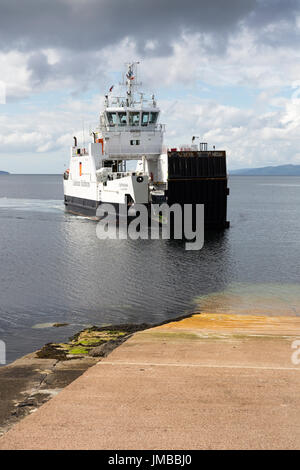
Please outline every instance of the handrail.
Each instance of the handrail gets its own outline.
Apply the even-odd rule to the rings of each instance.
[[[146,126],[139,125],[137,126],[132,126],[116,124],[112,124],[114,125],[105,125],[101,127],[107,131],[121,130],[124,132],[147,131],[165,131],[165,124],[149,124]]]

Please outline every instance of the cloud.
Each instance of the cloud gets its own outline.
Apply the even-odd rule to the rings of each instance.
[[[150,2],[138,0],[29,0],[25,2],[0,0],[0,53],[5,60],[2,65],[9,70],[14,66],[13,73],[4,73],[8,87],[8,99],[14,99],[32,93],[63,88],[78,92],[108,84],[110,70],[120,70],[125,60],[140,59],[145,66],[142,70],[146,83],[150,81],[149,73],[155,70],[158,83],[168,86],[179,81],[184,86],[200,80],[210,83],[258,86],[280,85],[286,80],[296,80],[300,74],[299,60],[295,60],[298,53],[299,36],[300,0],[288,0],[284,2],[275,0],[209,0],[185,0],[154,0]],[[12,54],[20,58],[19,64],[12,61]]]
[[[299,158],[300,133],[299,100],[286,97],[299,89],[300,65],[298,48],[300,37],[300,0],[213,0],[207,1],[151,0],[40,0],[0,0],[0,58],[1,80],[5,83],[8,103],[20,101],[20,109],[14,114],[3,115],[5,108],[0,109],[0,136],[1,154],[25,156],[32,155],[47,156],[51,152],[57,156],[57,172],[68,157],[67,153],[73,134],[82,135],[82,120],[95,122],[99,113],[99,96],[95,96],[88,102],[84,101],[84,93],[104,92],[113,82],[117,85],[124,62],[131,60],[141,60],[140,75],[148,93],[156,92],[163,110],[162,119],[167,125],[166,143],[173,146],[190,142],[191,135],[199,135],[203,141],[227,149],[231,167],[271,164],[284,161],[297,162]],[[239,90],[240,98],[228,103],[221,94],[228,89]],[[51,97],[56,103],[34,104],[40,95],[46,101]],[[24,113],[21,105],[25,98],[29,104]],[[252,94],[252,100],[245,104],[243,94],[248,98]]]
[[[52,47],[73,50],[98,50],[108,45],[117,43],[126,37],[130,37],[143,47],[151,40],[157,40],[160,44],[160,52],[164,49],[168,50],[168,44],[185,30],[192,32],[211,32],[218,34],[228,33],[234,29],[239,22],[255,8],[257,2],[253,0],[226,0],[226,8],[223,0],[200,0],[196,2],[192,0],[152,0],[151,2],[138,0],[87,0],[83,1],[59,0],[27,0],[23,2],[16,0],[0,0],[0,41],[9,47],[32,50],[38,47]]]
[[[300,163],[299,152],[300,99],[286,99],[281,101],[281,106],[272,112],[257,108],[247,109],[242,109],[232,106],[224,106],[214,101],[203,100],[191,95],[188,99],[178,102],[172,109],[172,113],[164,113],[162,118],[166,125],[166,141],[170,147],[178,147],[183,144],[191,144],[192,135],[198,135],[201,142],[207,142],[210,149],[214,145],[227,151],[229,168],[261,167],[267,165],[274,165],[282,163]],[[163,109],[168,109],[172,106],[172,102],[164,101],[162,105]]]
[[[197,135],[203,143],[207,141],[210,149],[214,145],[227,151],[229,168],[272,165],[284,162],[299,163],[300,99],[281,99],[280,106],[271,112],[264,109],[241,109],[234,106],[222,105],[213,100],[205,100],[191,94],[187,99],[176,101],[162,100],[160,104],[162,111],[161,121],[166,124],[165,142],[170,147],[178,147],[182,144],[191,144],[192,135]],[[56,159],[56,172],[63,171],[64,165],[68,165],[69,155],[69,148],[72,144],[73,135],[77,135],[80,145],[89,140],[89,130],[96,128],[101,96],[96,94],[86,103],[72,99],[63,102],[50,111],[40,110],[19,116],[17,122],[13,116],[0,116],[0,147],[5,150],[5,154],[13,156],[15,160],[18,155],[21,161],[28,155],[38,155],[38,164],[45,160],[44,166],[48,169],[54,155]],[[273,97],[274,102],[278,105],[277,98]],[[36,166],[29,168],[34,172]],[[85,130],[83,137],[83,122]]]
[[[190,0],[152,0],[151,2],[138,0],[44,0],[29,0],[25,2],[18,0],[0,0],[0,52],[7,57],[7,67],[10,67],[10,53],[22,55],[21,68],[25,70],[26,77],[22,76],[23,80],[17,78],[18,71],[16,66],[13,81],[20,85],[20,90],[14,94],[11,85],[8,96],[14,98],[26,94],[27,88],[31,88],[33,93],[45,89],[66,86],[77,89],[83,89],[101,83],[107,67],[104,57],[113,54],[119,47],[127,54],[122,57],[121,64],[126,60],[132,60],[133,56],[129,56],[130,52],[143,59],[149,57],[171,57],[176,43],[183,34],[193,35],[200,34],[202,38],[202,49],[216,53],[224,52],[228,39],[238,27],[240,23],[256,7],[256,0],[227,0],[225,9],[223,0],[198,1]]]
[[[300,10],[299,0],[228,0],[197,0],[154,0],[150,1],[142,0],[52,0],[26,0],[26,2],[18,0],[0,0],[0,42],[2,51],[12,50],[31,51],[48,48],[72,51],[97,51],[116,44],[127,38],[136,42],[139,53],[154,55],[171,55],[172,45],[183,33],[211,36],[207,46],[213,52],[224,52],[228,40],[243,26],[256,33],[259,44],[263,40],[274,45],[285,42],[293,43],[295,37],[299,37],[299,32],[296,28]],[[285,35],[273,34],[276,29]],[[148,45],[158,44],[155,48]]]
[[[32,107],[31,112],[19,113],[17,120],[15,115],[0,115],[0,149],[5,150],[5,154],[13,154],[44,153],[50,151],[62,151],[66,156],[66,161],[68,161],[69,155],[68,149],[72,144],[73,135],[77,135],[80,143],[83,144],[83,126],[86,143],[89,139],[89,128],[94,129],[97,124],[97,117],[102,99],[99,95],[95,95],[87,102],[77,101],[73,99],[65,100],[59,105],[50,110],[36,107]]]

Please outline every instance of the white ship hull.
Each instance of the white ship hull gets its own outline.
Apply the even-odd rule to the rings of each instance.
[[[64,181],[64,202],[67,210],[76,213],[93,216],[97,216],[97,208],[102,204],[110,204],[117,208],[124,205],[129,205],[133,203],[148,204],[149,200],[149,188],[148,175],[143,175],[134,173],[127,176],[117,173],[112,177],[113,179],[105,182],[91,181],[82,180],[82,181],[68,179]]]

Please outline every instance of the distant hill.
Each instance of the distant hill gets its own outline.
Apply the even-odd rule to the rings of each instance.
[[[10,172],[0,171],[0,175],[8,175],[9,173]]]
[[[229,175],[262,176],[300,176],[300,165],[296,165],[288,164],[289,165],[271,166],[259,168],[252,168],[236,170],[229,171]]]

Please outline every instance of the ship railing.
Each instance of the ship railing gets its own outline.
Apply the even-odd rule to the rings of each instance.
[[[106,131],[115,131],[130,132],[151,131],[156,131],[165,132],[165,124],[149,124],[144,126],[140,125],[134,126],[130,126],[126,124],[125,125],[117,124],[113,124],[109,125],[104,125],[100,127]]]
[[[115,107],[126,108],[126,96],[114,96],[110,98],[108,98],[108,101],[109,107]],[[142,99],[138,100],[134,100],[131,104],[130,108],[136,109],[134,108],[141,109],[141,105],[147,105],[152,108],[153,108],[157,107],[153,105],[153,99],[148,99],[143,97]]]

